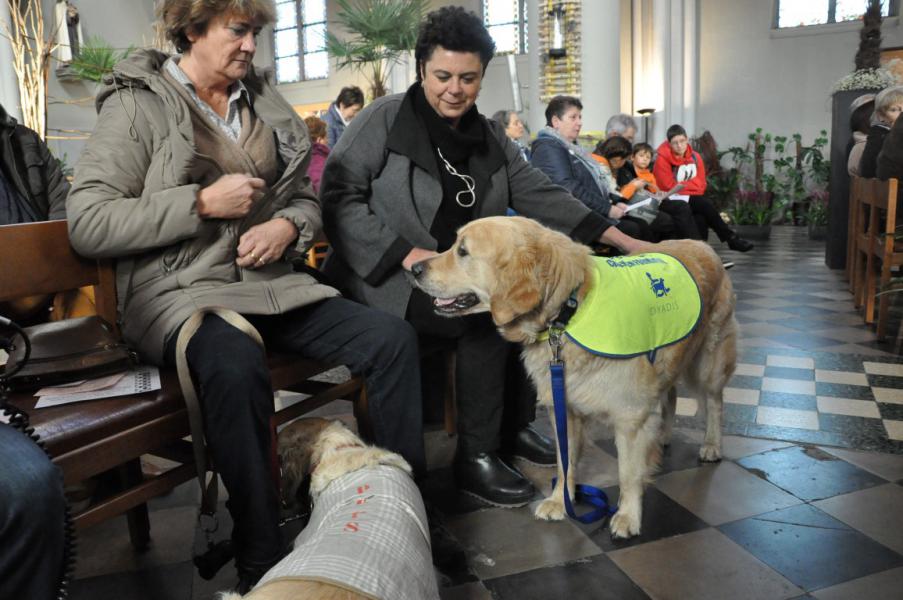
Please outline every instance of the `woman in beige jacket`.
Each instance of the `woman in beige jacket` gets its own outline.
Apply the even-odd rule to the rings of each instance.
[[[415,469],[425,469],[416,338],[412,328],[401,319],[338,297],[340,293],[304,272],[296,272],[290,259],[305,252],[321,224],[320,208],[306,175],[311,145],[305,125],[275,89],[270,75],[259,76],[251,65],[260,28],[273,20],[274,8],[269,0],[165,0],[159,9],[168,35],[183,55],[170,57],[154,50],[137,51],[117,66],[97,99],[98,124],[79,162],[67,206],[72,244],[84,256],[116,258],[120,320],[126,341],[150,363],[173,364],[177,334],[183,322],[200,307],[223,306],[246,316],[272,347],[347,366],[365,376],[376,442],[403,455]],[[216,316],[208,315],[185,352],[201,396],[209,447],[229,493],[240,590],[247,590],[283,553],[276,486],[270,475],[272,394],[264,355],[251,339]]]

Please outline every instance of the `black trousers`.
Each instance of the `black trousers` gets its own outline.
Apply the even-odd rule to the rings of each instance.
[[[709,228],[713,230],[718,237],[720,241],[725,242],[729,239],[734,236],[734,233],[721,217],[719,212],[709,199],[703,196],[691,196],[689,202],[690,207],[700,235],[700,239],[708,239],[707,232]]]
[[[229,496],[227,505],[234,520],[232,536],[239,566],[256,567],[267,566],[282,556],[283,548],[279,527],[279,499],[272,475],[273,435],[271,424],[273,397],[264,352],[252,339],[213,314],[207,316],[187,347],[187,357],[203,407],[207,442]],[[246,316],[271,348],[297,353],[319,360],[344,364],[354,373],[362,374],[366,380],[370,415],[376,444],[402,454],[417,472],[425,472],[419,366],[416,333],[406,322],[385,312],[339,298],[332,298],[278,316]],[[176,334],[167,346],[167,362],[174,363]]]
[[[536,393],[526,374],[519,357],[519,347],[501,338],[488,314],[448,318],[434,314],[430,297],[415,289],[412,294],[406,317],[419,334],[446,343],[456,351],[455,376],[455,387],[458,418],[458,453],[467,456],[479,453],[496,451],[513,440],[515,434],[535,419]]]
[[[680,200],[666,199],[661,202],[658,215],[651,225],[654,232],[660,234],[660,239],[701,239],[692,210],[689,203]],[[662,226],[658,217],[666,217],[669,227]]]

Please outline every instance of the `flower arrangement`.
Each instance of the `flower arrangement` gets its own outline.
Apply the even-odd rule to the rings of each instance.
[[[836,82],[832,89],[832,93],[848,90],[873,89],[881,89],[899,83],[897,77],[887,69],[880,67],[876,68],[859,69],[845,76]]]

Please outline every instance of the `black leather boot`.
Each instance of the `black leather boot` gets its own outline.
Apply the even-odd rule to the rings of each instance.
[[[520,473],[503,462],[495,452],[455,457],[454,472],[458,489],[487,503],[501,507],[518,507],[527,504],[535,494],[535,489],[531,482]]]
[[[500,454],[507,463],[513,466],[513,459],[518,458],[540,467],[553,467],[557,465],[557,449],[554,440],[547,437],[539,432],[531,425],[527,425],[516,434],[513,440]]]

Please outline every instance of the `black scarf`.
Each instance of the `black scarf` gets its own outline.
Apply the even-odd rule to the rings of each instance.
[[[421,85],[415,84],[414,97],[414,110],[426,128],[437,166],[443,193],[443,198],[430,230],[438,243],[438,251],[444,251],[454,243],[457,229],[473,219],[474,209],[484,195],[488,182],[488,174],[472,167],[474,159],[478,160],[487,154],[486,130],[475,105],[461,117],[457,128],[452,127],[448,121],[439,115],[427,101]],[[473,177],[475,197],[466,192],[467,186],[461,178],[452,174],[440,156],[439,151],[458,173]],[[468,207],[461,206],[455,197],[465,204],[474,204]]]

